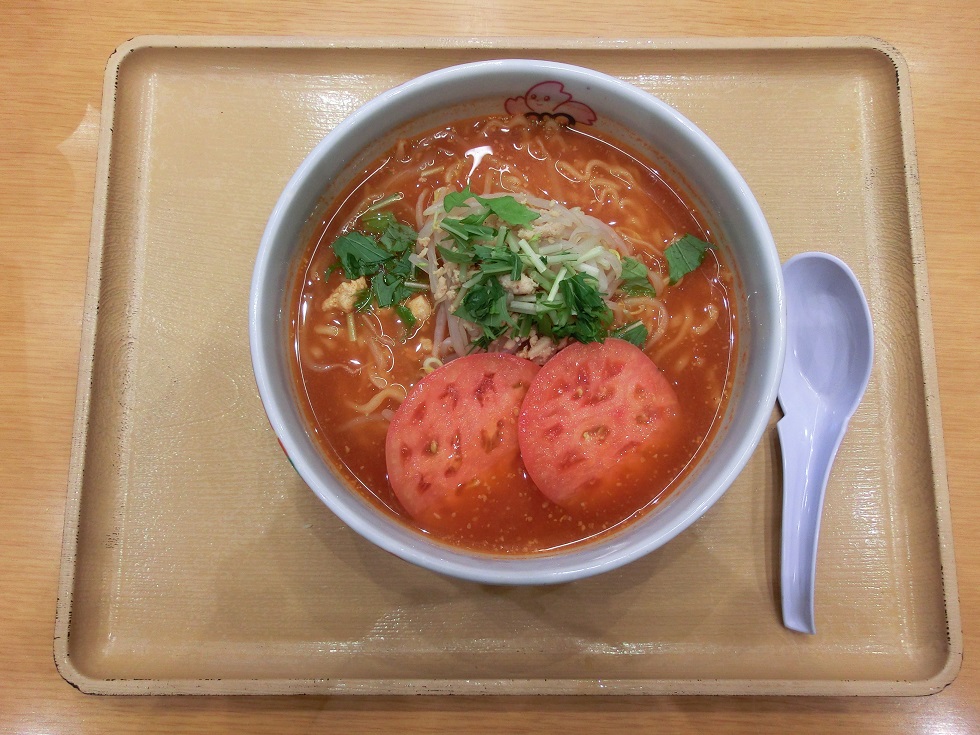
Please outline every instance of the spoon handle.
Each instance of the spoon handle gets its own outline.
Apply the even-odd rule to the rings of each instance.
[[[818,410],[811,412],[804,410],[787,414],[777,424],[783,463],[783,503],[781,557],[781,593],[784,624],[792,631],[815,634],[814,597],[818,537],[826,487],[832,465],[848,424]]]

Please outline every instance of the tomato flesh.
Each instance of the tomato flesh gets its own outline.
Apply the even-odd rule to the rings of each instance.
[[[483,353],[459,358],[437,369],[416,384],[393,416],[386,437],[386,460],[389,482],[402,507],[417,521],[424,525],[444,527],[453,525],[453,518],[464,516],[467,506],[474,506],[498,487],[514,487],[516,482],[533,491],[521,462],[517,431],[520,408],[527,390],[539,368],[535,363],[509,354]]]
[[[541,492],[551,501],[566,508],[589,509],[615,500],[617,483],[632,473],[675,435],[678,418],[678,399],[668,380],[647,355],[630,343],[617,339],[607,339],[604,343],[572,344],[546,363],[533,381],[523,402],[519,423],[519,441],[522,458],[528,473]]]

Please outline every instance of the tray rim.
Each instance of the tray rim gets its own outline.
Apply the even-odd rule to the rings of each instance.
[[[54,664],[65,681],[86,694],[206,694],[210,695],[271,694],[434,695],[513,695],[508,685],[523,681],[526,693],[541,695],[595,694],[608,695],[685,695],[918,696],[934,694],[949,686],[960,671],[963,653],[963,636],[956,576],[946,457],[943,434],[914,131],[909,66],[897,47],[873,36],[742,37],[701,37],[616,39],[519,36],[444,38],[424,36],[402,37],[179,35],[141,35],[119,45],[109,57],[105,67],[79,361],[53,642]],[[362,49],[561,50],[684,51],[866,50],[883,54],[895,68],[918,329],[928,441],[932,463],[939,559],[947,628],[947,657],[941,670],[928,679],[913,681],[869,680],[653,679],[604,681],[602,688],[587,680],[496,679],[484,680],[377,679],[363,680],[296,679],[104,679],[87,676],[73,664],[69,654],[69,639],[91,398],[108,199],[110,159],[118,78],[125,61],[136,52],[154,48],[222,50],[249,49]]]

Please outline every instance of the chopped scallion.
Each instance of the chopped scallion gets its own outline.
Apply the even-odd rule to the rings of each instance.
[[[509,303],[509,309],[514,312],[526,314],[536,314],[538,310],[536,303],[532,302],[516,301],[516,300]]]
[[[539,254],[549,256],[557,253],[568,252],[569,247],[569,243],[564,241],[557,242],[547,245],[541,246],[538,250]]]
[[[546,254],[549,263],[563,263],[576,261],[580,258],[577,254],[568,252],[560,252],[557,254]]]
[[[546,300],[549,302],[555,301],[561,281],[568,273],[567,269],[563,266],[558,273]]]
[[[521,250],[528,258],[530,262],[539,273],[544,273],[547,269],[547,267],[539,255],[535,253],[527,241],[521,238],[518,243]]]
[[[508,233],[508,229],[502,226],[497,232],[496,238],[494,243],[496,248],[500,248],[504,247],[505,240]]]
[[[596,246],[586,252],[577,258],[577,264],[581,264],[590,262],[596,259],[598,256],[607,251],[607,249],[601,246]]]
[[[381,199],[373,203],[367,208],[366,212],[376,211],[404,198],[404,194],[400,192],[396,192]]]

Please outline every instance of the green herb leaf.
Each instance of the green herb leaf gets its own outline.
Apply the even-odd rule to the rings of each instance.
[[[519,281],[522,277],[524,265],[523,261],[515,252],[513,255],[512,269],[510,275],[511,280],[515,282]],[[508,249],[507,252],[511,252]]]
[[[526,206],[518,202],[511,196],[489,198],[476,197],[479,202],[490,209],[496,216],[509,224],[520,226],[528,224],[541,216]]]
[[[414,229],[407,225],[399,223],[390,211],[370,211],[360,219],[365,228],[380,235],[380,244],[386,248],[389,252],[398,254],[404,252],[413,246],[418,236]]]
[[[674,285],[685,275],[695,270],[702,262],[706,252],[712,245],[689,234],[679,239],[665,250],[664,254],[668,262],[669,274],[669,284]]]
[[[450,234],[460,246],[464,246],[474,242],[495,240],[496,230],[489,226],[482,224],[489,212],[485,214],[471,215],[463,219],[444,218],[439,224],[439,228]]]
[[[609,336],[622,339],[642,349],[646,344],[649,334],[647,329],[641,320],[631,324],[623,326],[612,331]]]
[[[488,278],[479,287],[469,288],[454,314],[483,328],[484,334],[481,346],[485,346],[502,334],[507,325],[506,293],[497,278]]]
[[[397,224],[397,220],[390,211],[369,211],[361,217],[361,221],[365,228],[372,232],[379,234],[384,232],[390,226]]]
[[[395,313],[402,322],[405,328],[409,330],[413,328],[417,322],[416,318],[409,308],[403,304],[399,304],[395,306]]]
[[[410,258],[410,253],[406,252],[399,258],[387,262],[382,266],[382,270],[371,279],[371,287],[375,300],[379,307],[383,308],[397,304],[407,299],[413,294],[413,290],[404,285],[404,282],[412,277],[416,269]]]
[[[456,207],[461,205],[474,196],[467,185],[461,192],[451,192],[444,197],[444,208],[447,213]]]
[[[519,279],[524,266],[522,260],[518,254],[505,247],[491,247],[474,245],[474,254],[479,261],[477,264],[483,274],[488,275],[509,275],[515,281]]]
[[[622,281],[620,288],[623,292],[631,296],[640,295],[655,295],[654,290],[647,277],[648,273],[647,266],[638,260],[631,257],[624,257],[622,261]]]
[[[406,225],[396,223],[394,226],[388,228],[382,235],[380,239],[382,245],[387,248],[390,252],[397,253],[401,253],[406,251],[413,247],[417,238],[417,234],[414,229]]]
[[[396,259],[384,265],[383,268],[389,273],[398,275],[404,280],[410,280],[415,275],[416,267],[411,260],[411,252],[406,252]]]
[[[354,309],[359,312],[368,311],[370,307],[373,295],[371,288],[365,288],[357,294],[354,304]]]
[[[469,264],[473,262],[474,254],[471,252],[466,252],[456,249],[446,248],[442,246],[436,246],[438,251],[444,260],[457,264]]]
[[[530,335],[531,329],[534,325],[534,318],[530,315],[521,315],[518,319],[516,334],[518,338],[524,338]]]
[[[366,229],[381,233],[383,248],[373,238],[355,231],[343,235],[331,245],[346,276],[352,280],[362,277],[369,277],[369,287],[358,294],[355,303],[355,308],[359,311],[369,310],[373,303],[382,308],[400,304],[415,292],[404,284],[414,276],[416,268],[411,259],[411,248],[418,234],[409,227],[399,223],[390,212],[373,211],[363,217],[362,222]]]
[[[598,289],[597,281],[586,274],[580,272],[561,281],[559,289],[563,296],[568,313],[556,309],[552,318],[556,320],[554,333],[557,338],[569,336],[583,343],[603,341],[613,318],[612,312],[603,299]]]
[[[371,290],[379,307],[384,308],[403,301],[412,295],[413,291],[404,285],[404,277],[397,274],[382,271],[371,279]]]
[[[481,226],[492,212],[489,208],[483,208],[459,220],[463,225],[470,226]],[[496,230],[494,230],[494,237],[496,237]]]
[[[381,264],[392,258],[391,254],[380,247],[372,238],[355,231],[345,234],[339,238],[331,245],[348,279],[354,280],[362,276],[371,275],[378,272]]]
[[[526,225],[541,216],[526,206],[517,202],[515,198],[511,196],[492,197],[488,198],[476,196],[467,186],[461,192],[452,192],[443,197],[445,211],[449,212],[456,207],[460,206],[470,199],[474,199],[502,220],[512,225]]]

